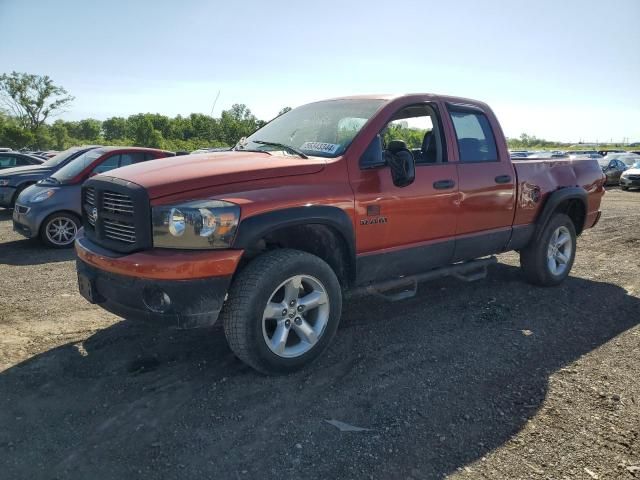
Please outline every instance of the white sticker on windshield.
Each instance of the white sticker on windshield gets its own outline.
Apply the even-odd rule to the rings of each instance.
[[[321,142],[306,142],[301,145],[300,149],[307,151],[313,151],[330,154],[334,154],[338,149],[341,145]]]

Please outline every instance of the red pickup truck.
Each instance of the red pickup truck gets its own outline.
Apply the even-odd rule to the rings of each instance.
[[[366,96],[334,99],[304,105],[278,117],[228,151],[185,157],[179,164],[170,159],[121,168],[88,180],[83,187],[83,229],[76,242],[79,287],[83,297],[121,316],[146,319],[185,328],[212,325],[221,315],[228,344],[240,359],[265,374],[283,373],[298,369],[321,354],[337,330],[345,293],[374,293],[395,301],[415,294],[417,282],[449,274],[468,281],[483,277],[498,252],[518,250],[525,279],[543,287],[559,284],[567,277],[574,261],[577,235],[598,223],[605,178],[596,160],[558,159],[511,161],[501,127],[487,104],[467,99],[425,94],[397,96]]]

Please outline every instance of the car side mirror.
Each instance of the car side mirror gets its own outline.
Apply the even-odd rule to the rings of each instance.
[[[391,141],[384,155],[387,165],[389,165],[393,182],[396,187],[405,187],[413,183],[415,179],[415,159],[411,151],[407,149],[403,141]]]

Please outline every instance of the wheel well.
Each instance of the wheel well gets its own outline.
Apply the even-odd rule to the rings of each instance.
[[[19,195],[23,190],[32,185],[36,184],[36,182],[32,181],[28,181],[16,186],[16,188],[13,197],[13,203],[15,203],[16,202]]]
[[[584,202],[576,198],[568,199],[558,205],[555,211],[558,213],[563,213],[570,217],[574,225],[577,235],[581,234],[583,230],[586,218],[586,208]]]
[[[238,271],[242,269],[249,261],[263,252],[279,248],[290,248],[300,250],[315,255],[322,259],[332,268],[344,289],[352,284],[355,277],[355,266],[346,241],[342,235],[333,227],[321,224],[304,224],[279,228],[265,235],[250,246],[246,248]]]

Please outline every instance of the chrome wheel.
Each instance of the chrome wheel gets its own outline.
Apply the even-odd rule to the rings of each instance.
[[[53,245],[64,246],[70,244],[75,238],[77,233],[78,227],[71,219],[64,217],[53,217],[46,226],[45,233],[47,238]]]
[[[329,299],[325,288],[319,280],[313,277],[305,275],[298,275],[288,279],[279,285],[271,295],[263,313],[262,326],[264,340],[271,351],[280,357],[291,358],[301,356],[313,348],[321,338],[328,323],[330,310]]]
[[[547,250],[547,261],[548,267],[551,273],[556,276],[562,275],[568,267],[572,257],[572,248],[573,250],[570,231],[564,226],[560,226],[552,233]]]

